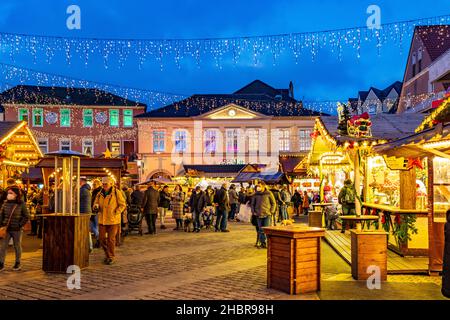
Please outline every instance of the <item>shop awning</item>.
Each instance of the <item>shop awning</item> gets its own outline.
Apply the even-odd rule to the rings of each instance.
[[[217,178],[226,177],[236,177],[241,170],[247,166],[244,164],[233,164],[229,165],[183,165],[184,174],[191,177]]]

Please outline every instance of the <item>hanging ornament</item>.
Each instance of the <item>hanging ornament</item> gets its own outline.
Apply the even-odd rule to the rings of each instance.
[[[107,117],[106,112],[102,111],[101,112],[97,112],[95,115],[95,119],[97,123],[102,124],[106,123],[107,119]]]
[[[45,119],[48,124],[54,124],[58,121],[58,117],[57,113],[53,112],[49,112],[45,115]]]

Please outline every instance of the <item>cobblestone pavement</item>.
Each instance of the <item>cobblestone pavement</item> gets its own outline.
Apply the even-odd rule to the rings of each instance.
[[[41,250],[31,250],[25,253],[23,259],[23,272],[14,272],[10,270],[14,259],[11,248],[7,258],[7,269],[0,274],[0,299],[80,299],[84,300],[103,299],[231,299],[254,300],[289,299],[311,300],[322,299],[440,299],[440,279],[424,276],[389,276],[388,282],[384,284],[382,290],[368,290],[365,283],[352,280],[350,274],[350,267],[324,242],[322,248],[322,292],[315,294],[292,296],[266,288],[266,250],[254,248],[255,230],[251,225],[240,223],[230,223],[230,233],[217,233],[210,231],[203,231],[197,234],[173,231],[170,227],[160,232],[155,236],[147,235],[142,236],[134,235],[127,237],[124,244],[118,248],[116,265],[108,266],[102,264],[103,252],[97,248],[90,258],[90,267],[82,271],[80,290],[69,290],[66,284],[69,274],[47,274],[41,271]]]

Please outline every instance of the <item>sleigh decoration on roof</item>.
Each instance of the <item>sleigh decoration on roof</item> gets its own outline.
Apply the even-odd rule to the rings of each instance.
[[[362,138],[366,137],[370,137],[372,136],[371,129],[372,123],[369,115],[366,111],[364,114],[352,116],[347,122],[347,127],[348,135],[354,137]]]

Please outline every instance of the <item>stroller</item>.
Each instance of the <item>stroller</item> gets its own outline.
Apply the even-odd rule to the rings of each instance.
[[[214,207],[206,207],[204,211],[202,212],[201,216],[204,228],[208,230],[208,229],[212,229],[214,225]]]
[[[127,218],[128,216],[128,227],[127,234],[129,234],[133,231],[138,231],[139,235],[142,236],[143,234],[142,226],[143,214],[139,206],[135,204],[133,204],[129,206]]]

